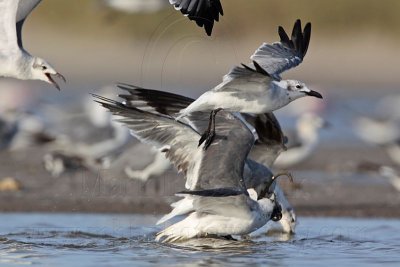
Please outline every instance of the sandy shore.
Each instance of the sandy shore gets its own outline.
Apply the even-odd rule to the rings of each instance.
[[[162,177],[155,177],[145,183],[128,179],[122,171],[124,165],[127,161],[139,168],[152,158],[147,151],[132,151],[124,155],[110,169],[94,171],[81,170],[69,173],[57,178],[51,177],[44,169],[42,164],[43,148],[33,148],[24,152],[10,153],[4,152],[0,153],[0,178],[7,177],[12,177],[21,183],[21,190],[13,192],[0,192],[0,212],[92,212],[115,213],[143,213],[158,214],[170,211],[169,205],[175,198],[172,194],[183,189],[183,178],[177,175],[174,170],[170,170]],[[297,184],[293,185],[281,180],[290,201],[300,215],[368,217],[400,217],[400,194],[384,178],[372,173],[355,173],[352,169],[352,159],[356,158],[361,160],[373,151],[359,150],[352,148],[331,148],[323,147],[306,163],[292,169]],[[386,159],[384,154],[380,155],[379,151],[375,151],[378,159],[385,163]]]

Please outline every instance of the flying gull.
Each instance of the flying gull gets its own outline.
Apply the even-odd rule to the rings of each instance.
[[[253,61],[254,68],[243,64],[235,67],[223,78],[223,82],[211,90],[206,92],[188,106],[180,110],[174,117],[179,120],[194,112],[201,111],[212,111],[216,109],[223,109],[230,112],[236,112],[260,114],[270,112],[278,109],[301,97],[308,96],[323,98],[318,92],[308,89],[304,83],[294,80],[282,80],[280,74],[284,71],[294,67],[300,64],[306,54],[309,44],[311,33],[311,24],[309,23],[302,29],[300,20],[296,20],[290,40],[283,28],[279,27],[280,42],[269,44],[264,43],[251,57]],[[209,125],[200,139],[199,145],[204,141],[206,150],[215,134],[211,126],[214,126],[213,119],[215,113],[211,112]]]
[[[40,2],[40,0],[0,0],[0,13],[2,14],[0,18],[0,76],[14,78],[24,80],[41,80],[54,85],[59,91],[60,89],[59,85],[54,80],[51,75],[55,75],[65,81],[65,78],[59,73],[48,63],[43,59],[39,57],[33,56],[24,49],[22,42],[22,28],[26,18],[30,13]]]
[[[219,21],[219,15],[223,16],[223,9],[220,0],[169,0],[172,5],[183,14],[189,18],[190,20],[194,20],[199,27],[204,27],[205,30],[208,36],[210,36],[214,25],[214,21]]]
[[[273,190],[275,180],[268,169],[262,165],[247,159],[247,155],[254,143],[254,137],[251,131],[242,122],[231,113],[222,111],[216,115],[218,134],[208,150],[204,150],[196,144],[200,134],[190,126],[166,116],[150,113],[100,96],[96,96],[99,102],[115,115],[122,117],[119,121],[125,124],[132,130],[132,134],[140,140],[154,145],[163,151],[176,168],[186,176],[186,187],[189,191],[181,192],[180,196],[185,196],[186,202],[192,204],[189,215],[183,220],[169,227],[157,235],[157,240],[163,239],[167,242],[194,237],[209,235],[227,236],[247,234],[261,227],[271,219],[279,220],[281,209],[275,198]],[[202,120],[203,114],[191,115],[191,121]],[[246,188],[255,188],[250,196]],[[246,174],[249,170],[253,174],[250,180]]]

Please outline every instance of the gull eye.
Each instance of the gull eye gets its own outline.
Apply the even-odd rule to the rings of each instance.
[[[46,66],[42,66],[42,70],[46,70],[48,68]]]
[[[303,88],[302,87],[302,85],[298,84],[296,84],[296,88],[299,89]]]

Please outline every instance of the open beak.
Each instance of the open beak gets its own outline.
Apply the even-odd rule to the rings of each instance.
[[[280,205],[280,204],[277,203],[274,208],[271,215],[271,220],[276,222],[277,221],[281,220],[282,216],[282,209]]]
[[[308,91],[304,91],[305,94],[309,96],[313,96],[321,99],[323,98],[321,94],[315,91],[311,90],[310,91],[306,92]]]
[[[58,82],[55,82],[50,73],[45,73],[46,76],[51,84],[53,84],[60,92],[60,86],[56,83]],[[65,84],[66,80],[65,77],[61,74],[60,73],[57,73],[53,75],[63,80]]]

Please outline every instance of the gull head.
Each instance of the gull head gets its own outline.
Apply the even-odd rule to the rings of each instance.
[[[263,214],[268,217],[267,219],[275,221],[279,221],[282,217],[282,208],[281,206],[276,199],[276,195],[273,193],[263,198],[257,200],[258,203]]]
[[[311,96],[322,99],[323,98],[321,94],[315,91],[311,90],[303,83],[299,81],[295,80],[284,80],[286,81],[281,81],[286,89],[287,90],[287,94],[290,100],[292,101],[299,98],[306,96]]]
[[[65,82],[66,82],[64,76],[59,73],[48,63],[43,59],[38,57],[34,58],[33,63],[31,67],[31,78],[34,79],[41,80],[51,84],[57,88],[59,90],[60,90],[60,86],[55,81],[52,76],[53,75],[61,79]]]
[[[293,209],[294,208],[282,208],[282,217],[280,221],[280,223],[282,227],[283,232],[289,234],[293,234],[295,233],[295,229],[297,224],[296,215]]]

